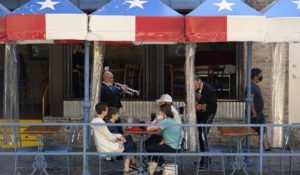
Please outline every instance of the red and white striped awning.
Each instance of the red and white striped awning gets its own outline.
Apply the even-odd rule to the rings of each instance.
[[[89,31],[88,38],[89,40],[102,41],[113,41],[146,42],[158,43],[176,42],[184,41],[184,17],[163,3],[159,0],[112,0],[112,1],[90,15]]]
[[[200,5],[186,16],[186,31],[186,37],[188,41],[199,42],[215,42],[238,41],[264,41],[265,18],[260,13],[253,9],[243,2],[239,0],[207,0]]]
[[[7,35],[10,40],[20,41],[25,40],[31,42],[41,42],[43,43],[52,42],[55,40],[85,40],[87,36],[87,28],[88,22],[87,15],[80,10],[75,6],[67,0],[32,0],[25,4],[8,15],[7,20]]]

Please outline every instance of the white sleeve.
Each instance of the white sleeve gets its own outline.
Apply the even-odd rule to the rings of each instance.
[[[95,133],[93,134],[97,134],[97,132],[102,133],[103,136],[108,140],[109,140],[113,141],[117,139],[119,137],[117,137],[108,130],[107,126],[94,126],[93,128]]]

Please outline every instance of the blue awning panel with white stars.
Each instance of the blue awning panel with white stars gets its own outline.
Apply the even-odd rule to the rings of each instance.
[[[159,0],[112,0],[112,1],[93,13],[91,14],[94,15],[113,15],[132,16],[183,16]]]
[[[10,13],[10,11],[2,5],[0,3],[0,16],[5,16]]]
[[[300,17],[300,0],[279,0],[275,1],[267,7],[262,11],[267,18],[278,17]]]
[[[239,0],[206,0],[200,5],[186,16],[230,16],[234,15],[251,16],[261,16],[261,14],[254,9],[250,7],[250,6]]]
[[[18,8],[11,13],[15,14],[84,14],[82,11],[69,1],[67,0],[31,0],[19,8]]]

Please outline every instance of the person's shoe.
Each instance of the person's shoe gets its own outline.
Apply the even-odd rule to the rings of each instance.
[[[134,163],[130,162],[129,167],[133,169],[134,170],[138,170],[138,167],[136,163]]]
[[[123,160],[123,156],[117,156],[116,159],[119,160]]]
[[[135,170],[129,169],[131,170],[125,171],[124,170],[123,175],[131,175],[136,174],[137,171]]]
[[[113,161],[115,160],[111,157],[106,157],[105,160],[108,161]]]
[[[160,166],[161,166],[167,162],[162,158],[161,157],[157,163],[159,167]]]
[[[200,162],[199,169],[203,170],[201,169],[207,169],[208,167],[208,162]]]

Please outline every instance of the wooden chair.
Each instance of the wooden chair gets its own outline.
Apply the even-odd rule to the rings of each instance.
[[[31,106],[32,111],[34,108],[34,104],[33,91],[31,82],[28,80],[23,79],[25,80],[20,80],[19,83],[19,88],[20,96],[24,98],[23,99],[24,103],[22,104],[26,105],[29,98],[30,98]]]
[[[123,82],[124,80],[125,73],[125,69],[124,67],[120,67],[114,66],[115,67],[110,67],[110,72],[112,72],[114,76],[114,81],[120,83],[125,83]]]
[[[178,67],[172,66],[171,69],[171,94],[173,97],[177,97],[184,96],[185,92],[185,71],[184,67]]]
[[[166,64],[164,67],[164,81],[165,79],[164,86],[164,92],[169,94],[173,95],[172,82],[173,82],[172,77],[172,65],[170,64]]]
[[[139,90],[141,89],[142,71],[142,64],[126,64],[125,66],[124,83],[125,84],[129,86],[129,87],[134,89]]]

